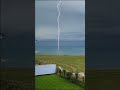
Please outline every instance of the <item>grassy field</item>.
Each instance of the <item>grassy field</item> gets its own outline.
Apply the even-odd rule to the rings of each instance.
[[[59,66],[63,67],[63,68],[68,70],[74,72],[78,70],[80,73],[80,71],[84,72],[85,70],[85,56],[70,56],[64,55],[66,56],[62,55],[64,56],[56,55],[37,55],[35,56],[36,60],[36,63],[42,62],[44,64],[57,64],[57,66]]]
[[[56,75],[47,75],[45,76],[36,76],[35,79],[35,87],[36,89],[34,90],[84,90],[84,89],[72,83],[71,83],[67,80],[60,77]]]

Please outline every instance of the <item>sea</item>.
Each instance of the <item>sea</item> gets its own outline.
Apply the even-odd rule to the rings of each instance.
[[[67,41],[68,40],[64,41],[66,40],[61,40],[60,43],[60,48],[58,51],[57,46],[57,40],[40,40],[36,42],[35,45],[35,54],[39,54],[50,55],[85,55],[85,41],[84,41],[74,40],[76,41],[71,40]]]

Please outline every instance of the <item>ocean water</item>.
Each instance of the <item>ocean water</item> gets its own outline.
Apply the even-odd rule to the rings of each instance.
[[[58,52],[57,47],[57,40],[40,40],[42,41],[37,41],[35,45],[35,53],[38,54],[53,55],[85,55],[85,41],[60,41],[60,48]]]

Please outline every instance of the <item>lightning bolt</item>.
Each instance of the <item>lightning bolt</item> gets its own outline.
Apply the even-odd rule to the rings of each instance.
[[[59,6],[61,2],[61,0],[60,0],[57,5],[58,13],[59,13],[58,16],[57,20],[58,26],[58,43],[57,41],[58,51],[59,51],[60,47],[59,43],[60,45],[60,24],[59,26],[60,22],[59,19],[60,21],[60,15],[61,15],[60,11]]]

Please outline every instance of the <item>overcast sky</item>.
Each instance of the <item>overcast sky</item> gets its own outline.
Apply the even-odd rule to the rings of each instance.
[[[85,2],[84,0],[82,1],[63,1],[61,2],[59,7],[60,7],[61,14],[60,19],[60,39],[63,40],[83,40],[81,41],[85,40]],[[58,14],[57,5],[58,1],[36,1],[35,6],[36,9],[35,14],[35,23],[36,27],[35,32],[35,38],[38,40],[55,39],[57,39],[57,30],[58,32],[57,25],[57,20]]]

